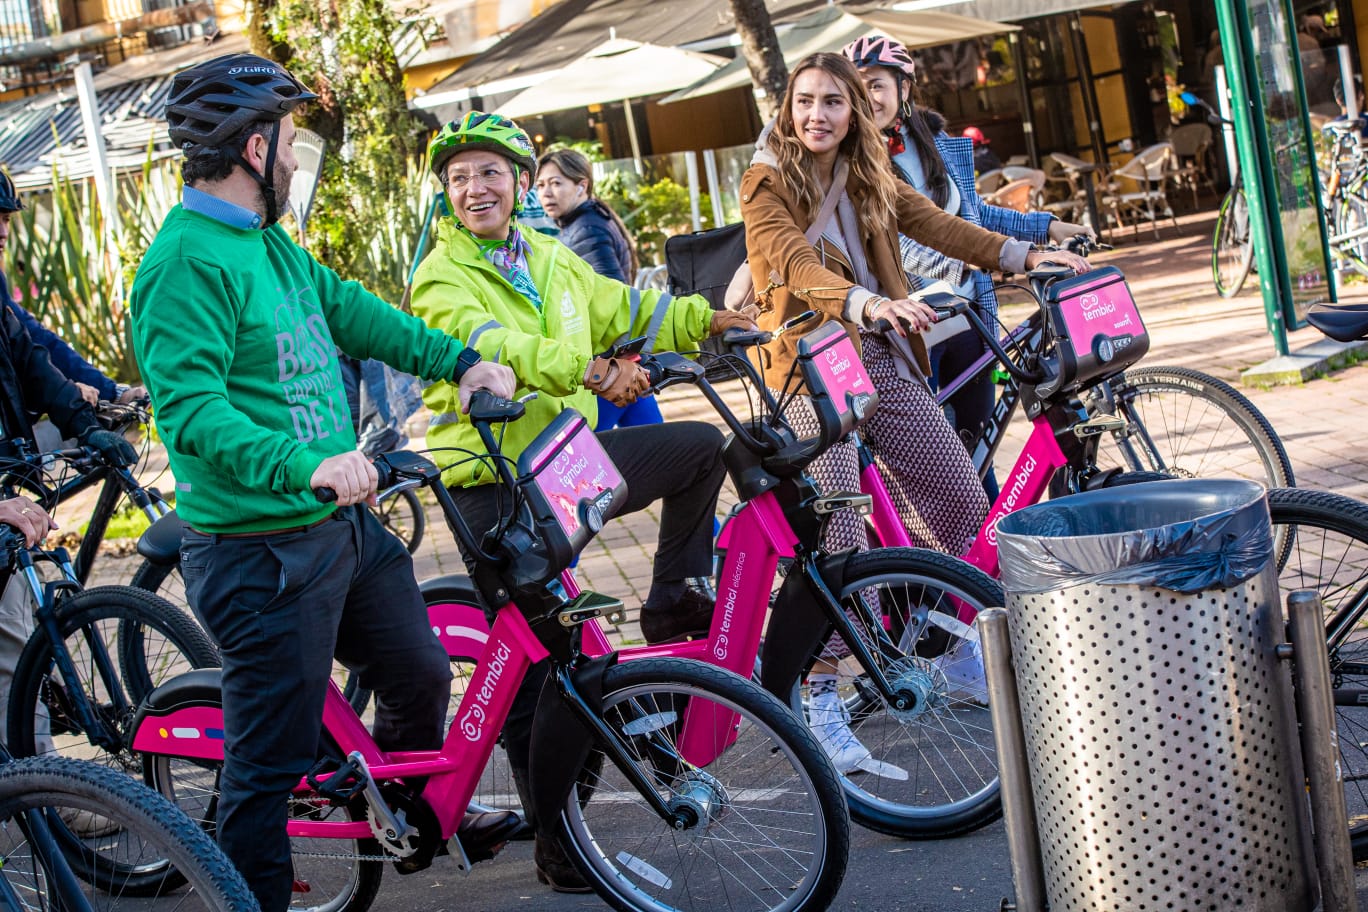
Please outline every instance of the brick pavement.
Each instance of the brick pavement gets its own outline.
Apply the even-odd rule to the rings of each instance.
[[[1117,250],[1095,256],[1095,263],[1116,265],[1126,274],[1152,335],[1152,347],[1143,364],[1186,366],[1202,370],[1238,385],[1239,372],[1274,355],[1271,339],[1264,327],[1262,304],[1253,278],[1244,292],[1231,300],[1222,300],[1213,291],[1210,274],[1210,239],[1213,215],[1200,213],[1180,219],[1180,229],[1166,228],[1156,243],[1142,233],[1139,244],[1124,236]],[[1368,366],[1357,365],[1296,387],[1243,390],[1279,432],[1289,452],[1300,486],[1327,489],[1368,500],[1368,449],[1360,439],[1358,422],[1368,420]],[[649,584],[658,514],[651,510],[611,522],[584,553],[578,572],[586,586],[624,598],[630,619],[617,635],[627,642],[640,638],[635,614]],[[458,553],[435,507],[430,507],[430,527],[415,562],[419,578],[463,571]],[[692,388],[675,388],[661,395],[662,410],[668,419],[718,420],[711,408]],[[133,560],[108,557],[97,563],[97,578],[104,582],[127,581],[134,569]],[[82,499],[58,512],[64,528],[75,528],[89,515],[90,503]],[[1020,295],[1004,299],[1004,320],[1017,321],[1027,312]],[[1293,348],[1320,337],[1313,328],[1293,334]],[[724,386],[728,400],[740,406],[742,389],[735,383]],[[1009,438],[1000,451],[1010,460],[1020,448]],[[718,511],[724,511],[736,499],[728,486]],[[1017,419],[1015,430],[1025,429],[1024,419]]]

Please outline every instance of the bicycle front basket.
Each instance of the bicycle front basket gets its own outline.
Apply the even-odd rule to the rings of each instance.
[[[1056,338],[1062,379],[1059,388],[1068,392],[1084,389],[1116,374],[1138,361],[1149,349],[1149,336],[1122,273],[1114,267],[1103,267],[1054,284],[1047,291],[1047,310],[1052,331]]]
[[[839,322],[831,321],[799,340],[797,347],[799,369],[812,398],[812,404],[817,416],[825,449],[844,437],[864,422],[873,412],[877,404],[877,393],[849,335]]]
[[[555,418],[520,455],[517,468],[538,532],[558,570],[567,566],[626,500],[627,489],[625,482],[584,417],[574,409],[567,409]]]

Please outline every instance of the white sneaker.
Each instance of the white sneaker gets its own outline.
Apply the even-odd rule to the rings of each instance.
[[[810,727],[835,767],[843,775],[859,770],[884,778],[902,781],[909,777],[906,771],[894,765],[875,759],[850,728],[851,717],[839,694],[832,692],[809,698],[808,721]]]
[[[964,640],[952,650],[946,653],[939,662],[948,684],[948,695],[952,698],[969,702],[981,707],[989,706],[985,671],[980,647],[976,641]]]

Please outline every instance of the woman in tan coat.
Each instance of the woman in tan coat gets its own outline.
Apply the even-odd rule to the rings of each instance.
[[[929,371],[925,346],[918,335],[934,318],[929,306],[908,299],[908,281],[901,267],[897,236],[900,232],[957,259],[988,269],[1023,272],[1049,259],[1086,272],[1086,260],[1064,252],[1035,252],[1027,243],[989,232],[947,213],[893,177],[885,145],[857,69],[842,55],[821,53],[806,58],[793,70],[777,121],[762,141],[740,187],[748,253],[760,307],[759,326],[768,330],[809,309],[818,311],[823,322],[836,319],[862,344],[862,357],[879,394],[879,406],[861,432],[880,465],[901,516],[912,518],[908,530],[915,543],[958,555],[968,550],[988,509],[987,498],[965,450],[946,420],[926,382]],[[885,769],[855,737],[836,689],[835,661],[818,663],[810,677],[809,722],[842,773],[861,768],[879,775]],[[824,491],[859,490],[859,469],[853,447],[838,444],[811,467]],[[851,511],[835,514],[826,541],[830,548],[867,547],[863,525]],[[765,378],[771,388],[782,386],[795,354],[796,338],[787,333],[772,343]],[[842,197],[815,246],[805,237],[837,175],[839,161],[847,172]],[[789,416],[800,436],[815,436],[818,425],[810,409],[794,408]],[[873,331],[881,319],[897,327],[896,334]],[[982,682],[963,681],[970,692]]]

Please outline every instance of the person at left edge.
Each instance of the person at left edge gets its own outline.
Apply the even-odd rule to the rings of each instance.
[[[290,904],[294,881],[286,825],[287,799],[316,758],[326,688],[335,656],[377,694],[374,739],[386,750],[432,749],[440,745],[451,676],[446,652],[431,632],[408,552],[363,505],[374,500],[378,475],[359,452],[335,352],[380,360],[406,372],[457,383],[463,404],[478,387],[506,397],[514,392],[513,373],[338,276],[297,245],[279,223],[295,168],[293,110],[315,96],[276,63],[248,54],[224,56],[185,70],[172,82],[166,110],[170,136],[183,153],[183,200],[167,216],[138,269],[130,297],[135,351],[153,400],[176,482],[178,512],[189,526],[180,554],[187,599],[222,650],[225,754],[216,822],[219,843],[244,876],[265,912],[283,912]],[[459,834],[471,858],[487,857],[519,824],[514,814],[467,814]],[[322,505],[312,491],[333,488],[338,502]]]

